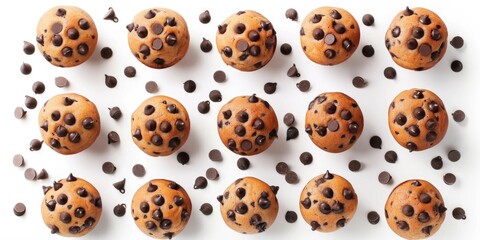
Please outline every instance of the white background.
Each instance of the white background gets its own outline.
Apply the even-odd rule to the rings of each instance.
[[[448,210],[446,220],[433,239],[472,239],[479,233],[478,176],[477,141],[480,131],[478,110],[479,98],[475,67],[479,50],[477,40],[480,36],[473,6],[467,1],[357,1],[218,1],[125,1],[56,1],[11,1],[1,11],[2,34],[1,41],[2,53],[1,98],[0,178],[2,185],[0,212],[0,239],[57,239],[42,222],[40,204],[43,197],[41,186],[66,177],[70,172],[89,181],[97,187],[103,199],[103,216],[95,229],[83,239],[149,239],[137,229],[129,212],[122,218],[114,217],[112,209],[116,204],[126,203],[129,210],[132,196],[137,189],[150,179],[163,178],[175,180],[187,190],[192,200],[194,209],[189,224],[176,239],[395,239],[399,238],[387,227],[382,207],[394,185],[410,178],[427,179],[441,191]],[[459,50],[449,46],[443,60],[429,71],[417,72],[402,69],[394,64],[384,46],[384,34],[392,18],[407,5],[427,7],[438,13],[448,26],[449,39],[460,34],[465,40],[465,46]],[[129,116],[142,101],[150,96],[143,87],[148,80],[155,80],[160,86],[159,94],[169,95],[181,101],[190,113],[192,125],[190,137],[181,150],[190,153],[190,163],[184,166],[177,163],[176,156],[153,158],[140,151],[131,140]],[[34,55],[25,55],[22,50],[24,40],[35,43],[37,21],[46,10],[58,4],[75,5],[84,9],[93,17],[99,32],[99,43],[90,61],[74,68],[57,68],[46,62],[37,49]],[[38,152],[28,151],[30,139],[40,138],[37,116],[40,107],[49,97],[66,92],[75,92],[86,96],[96,104],[101,115],[102,131],[94,145],[84,152],[71,156],[62,156],[45,146]],[[461,124],[451,120],[445,139],[434,148],[421,152],[410,153],[395,142],[388,130],[387,113],[389,103],[400,91],[414,87],[431,89],[442,98],[449,114],[458,109],[463,109],[468,117]],[[222,105],[233,97],[254,93],[269,101],[276,111],[279,121],[279,139],[264,153],[250,158],[252,168],[241,172],[236,166],[237,156],[222,145],[216,130],[216,116]],[[199,46],[203,36],[215,43],[216,26],[230,15],[244,9],[256,10],[268,18],[277,31],[278,42],[276,54],[267,66],[255,72],[240,72],[224,64],[215,48],[209,53],[201,52]],[[162,70],[150,69],[136,60],[128,48],[126,26],[137,12],[147,7],[168,7],[180,13],[187,21],[191,37],[190,48],[185,58],[175,66]],[[309,61],[301,51],[298,34],[303,17],[314,8],[327,5],[340,6],[351,12],[360,24],[362,34],[359,48],[346,63],[332,67],[319,66]],[[353,148],[341,154],[330,154],[317,149],[303,131],[304,117],[309,101],[319,94],[328,91],[342,91],[357,100],[363,112],[365,120],[364,132]],[[272,185],[281,186],[278,195],[280,210],[276,221],[265,233],[245,236],[232,231],[223,223],[216,198],[235,179],[248,175],[255,176]],[[341,230],[328,234],[310,231],[310,226],[302,220],[298,206],[298,199],[303,186],[313,177],[323,173],[328,169],[348,179],[354,186],[360,202],[355,217]],[[12,115],[16,106],[23,106],[25,94],[34,95],[30,87],[36,80],[46,83],[46,92],[35,96],[40,104],[36,109],[28,111],[26,119],[18,120]],[[205,190],[193,190],[195,177],[204,174],[208,167],[218,168],[220,180],[210,182]],[[221,90],[224,101],[211,104],[211,112],[203,116],[197,110],[198,102],[207,100],[209,91],[215,89]],[[300,135],[297,139],[286,142],[286,127],[281,121],[287,111],[295,115]],[[300,177],[300,182],[294,185],[286,184],[283,175],[276,174],[275,165],[284,160]],[[23,175],[27,167],[47,170],[51,178],[34,182],[27,181]],[[450,211],[459,205],[467,211],[467,221],[454,220]],[[376,177],[385,169],[393,175],[393,185],[381,185]],[[112,130],[117,131],[122,139],[119,145],[107,145],[106,134]],[[148,169],[144,178],[134,177],[130,169],[139,162]],[[314,163],[304,167],[297,158],[306,150],[314,155]],[[302,79],[307,79],[313,84],[309,93],[301,93],[294,85]],[[118,167],[114,175],[105,175],[100,168],[105,161],[111,161]],[[16,217],[12,210],[16,202],[25,202],[28,212],[22,217]],[[125,115],[118,121],[109,118],[108,107],[119,106]],[[383,150],[370,148],[368,141],[372,135],[379,135],[383,140]],[[354,88],[350,80],[359,74],[369,82],[365,89]],[[211,162],[207,153],[214,148],[220,149],[224,158],[223,162]],[[387,163],[383,157],[386,150],[395,150],[400,158],[396,164]],[[26,158],[26,168],[13,167],[11,159],[18,152]],[[211,75],[218,69],[226,71],[228,80],[224,83],[215,83]],[[351,173],[346,166],[352,158],[362,161],[361,172]],[[379,225],[369,225],[366,216],[372,209],[381,214]],[[104,73],[118,78],[118,86],[112,90],[104,85]],[[299,21],[289,21],[283,14],[290,6],[298,9]],[[197,90],[190,95],[183,90],[183,82],[192,78],[197,84]],[[430,160],[439,154],[445,160],[442,170],[432,170]],[[383,68],[394,65],[398,74],[395,80],[384,79]],[[70,86],[63,89],[55,87],[54,80],[58,75],[70,79]],[[463,154],[460,161],[452,163],[446,157],[450,149],[457,149]],[[442,176],[449,171],[457,176],[457,182],[452,187],[443,183]],[[263,84],[270,81],[279,83],[274,95],[264,94]],[[300,218],[293,225],[284,220],[286,210],[295,210]],[[279,45],[285,42],[291,43],[294,51],[288,57],[279,53]],[[361,55],[361,46],[372,44],[376,53],[371,59]],[[367,27],[360,22],[364,13],[371,13],[375,18],[375,26]],[[119,19],[118,23],[102,19],[109,7],[113,7]],[[209,9],[213,19],[207,25],[199,23],[198,14]],[[286,71],[295,62],[302,77],[293,79],[286,76]],[[456,58],[464,63],[463,72],[455,73],[450,70],[450,63]],[[213,214],[205,217],[198,209],[206,201],[214,206]],[[100,48],[110,46],[115,53],[110,60],[100,58]],[[130,79],[123,76],[123,68],[129,65],[137,68],[137,76]],[[125,194],[120,194],[111,184],[127,178]],[[22,62],[30,63],[34,69],[30,75],[22,75],[19,70]]]

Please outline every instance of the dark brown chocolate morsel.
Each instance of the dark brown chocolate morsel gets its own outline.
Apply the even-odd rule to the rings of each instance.
[[[113,185],[119,192],[123,194],[124,192],[125,194],[125,186],[126,180],[125,178],[122,180],[114,183]]]
[[[457,162],[461,157],[461,153],[457,150],[453,149],[455,150],[450,150],[448,153],[448,159],[453,162]]]
[[[219,174],[217,170],[215,168],[211,167],[206,170],[206,174],[205,174],[207,178],[207,179],[212,180],[217,180],[219,176]]]
[[[158,84],[154,81],[148,81],[145,85],[145,90],[149,93],[157,93],[159,90]]]
[[[105,75],[105,82],[106,86],[110,88],[114,88],[117,84],[117,80],[114,76],[110,76],[106,74]]]
[[[203,39],[200,45],[200,47],[201,51],[206,53],[211,51],[213,46],[212,45],[212,44],[208,39],[204,38]]]
[[[378,136],[372,136],[369,141],[370,145],[372,148],[381,149],[382,141],[382,139]]]
[[[286,138],[287,141],[294,139],[296,139],[299,135],[299,131],[296,127],[292,126],[287,129]]]
[[[265,82],[264,89],[265,93],[270,94],[271,94],[275,93],[277,85],[277,83],[275,82],[267,82],[266,84]]]
[[[297,21],[298,19],[298,14],[296,10],[292,8],[290,8],[286,10],[285,15],[286,18],[291,20],[293,21]]]
[[[293,223],[297,221],[298,217],[296,212],[294,211],[287,211],[285,215],[285,220],[289,223]]]
[[[453,215],[454,219],[459,220],[466,220],[466,214],[464,209],[460,207],[457,207],[452,210],[452,217]]]
[[[300,158],[299,156],[300,162],[304,165],[308,165],[312,163],[313,161],[313,157],[311,153],[309,152],[303,152],[302,154],[301,152]]]
[[[384,76],[388,79],[395,79],[396,77],[396,70],[392,67],[386,67],[384,70]]]
[[[364,16],[363,14],[362,21],[365,26],[372,26],[374,23],[374,17],[370,14],[365,14]]]
[[[122,114],[122,112],[119,107],[115,106],[111,108],[109,108],[109,114],[111,118],[117,120],[121,118]]]
[[[37,173],[35,169],[31,168],[27,168],[24,173],[24,177],[28,180],[33,181],[37,179]]]
[[[284,55],[289,55],[292,51],[292,46],[288,43],[283,43],[280,47],[280,52]]]
[[[188,93],[191,93],[195,91],[196,89],[196,83],[192,80],[188,80],[184,82],[183,85],[184,90]]]
[[[37,151],[41,149],[43,143],[44,142],[37,139],[32,139],[30,143],[30,151]]]
[[[25,75],[29,75],[32,71],[32,68],[30,64],[26,63],[22,63],[21,67],[20,68],[21,73]]]
[[[298,70],[295,64],[294,64],[288,69],[287,74],[287,76],[290,77],[300,77],[301,75],[298,71]]]
[[[103,163],[102,167],[102,171],[106,174],[112,174],[116,171],[116,167],[112,162],[108,162],[108,161],[104,163]]]
[[[386,152],[384,156],[385,160],[390,163],[395,163],[397,161],[398,157],[396,152],[392,150],[390,150]]]
[[[213,102],[221,102],[222,100],[222,95],[220,91],[218,90],[214,90],[210,91],[209,95],[209,99]]]
[[[118,217],[121,217],[125,215],[126,211],[126,204],[118,204],[114,207],[113,211],[114,215]]]
[[[367,219],[369,222],[370,223],[374,225],[378,223],[380,221],[380,217],[378,213],[375,211],[370,211],[367,215]]]
[[[299,179],[297,173],[293,171],[288,171],[285,175],[285,179],[287,183],[291,184],[295,184],[299,182]]]
[[[462,71],[463,67],[463,63],[462,62],[458,60],[455,60],[451,62],[451,68],[453,72],[458,72]]]
[[[141,177],[145,176],[146,172],[145,167],[141,164],[135,164],[132,168],[132,173],[137,177]]]
[[[289,167],[287,163],[283,162],[279,162],[278,164],[277,162],[276,169],[277,173],[284,175],[288,172],[289,172]]]
[[[32,55],[35,51],[35,46],[31,43],[27,41],[24,41],[23,49],[24,53],[28,55]]]
[[[202,214],[209,216],[207,215],[209,215],[213,212],[213,208],[211,204],[209,203],[203,203],[200,208],[199,210],[203,213]]]
[[[212,149],[209,153],[208,155],[210,160],[212,161],[219,162],[217,161],[222,161],[223,159],[221,152],[217,149]]]
[[[196,178],[193,188],[196,189],[204,189],[206,188],[208,184],[208,180],[204,177],[202,176],[200,176]]]
[[[206,24],[210,22],[211,18],[211,16],[208,10],[206,10],[200,14],[199,17],[199,21],[204,24]]]
[[[103,19],[106,20],[110,20],[116,23],[116,22],[120,21],[119,20],[116,15],[114,9],[111,7],[109,7],[109,8],[106,14],[105,14]]]
[[[37,180],[41,180],[48,179],[49,176],[47,171],[46,170],[42,168],[42,170],[38,173],[37,178]]]
[[[241,170],[245,170],[249,169],[250,165],[250,162],[247,158],[243,157],[242,157],[237,160],[237,167]]]
[[[14,155],[14,156],[12,161],[14,166],[19,167],[23,167],[25,163],[24,158],[21,154],[18,154]]]
[[[466,117],[464,112],[461,110],[457,110],[452,113],[452,116],[455,122],[460,122],[464,121],[465,117]]]
[[[453,185],[456,181],[456,177],[455,175],[451,173],[448,173],[443,176],[443,181],[444,179],[445,184],[449,185]]]
[[[36,94],[41,94],[45,91],[45,87],[44,83],[40,81],[36,81],[32,86],[32,91]]]
[[[55,78],[55,85],[59,88],[67,87],[69,84],[69,80],[64,77],[60,76]]]
[[[197,105],[197,109],[200,113],[205,114],[209,112],[210,110],[210,103],[207,99],[207,101],[203,101],[199,102],[198,107]]]
[[[114,144],[120,142],[120,138],[118,133],[114,131],[110,131],[107,135],[108,142],[106,143],[110,144]]]
[[[16,107],[14,111],[14,115],[16,117],[14,118],[21,119],[25,117],[27,112],[21,107]]]
[[[375,51],[372,45],[365,45],[362,49],[362,54],[366,57],[368,58],[373,56],[375,52]]]
[[[126,68],[125,66],[124,72],[125,76],[129,78],[132,78],[136,76],[136,69],[132,66],[127,66]]]
[[[361,163],[357,160],[351,160],[348,165],[349,170],[353,172],[356,172],[360,170],[361,168]]]
[[[23,216],[26,212],[26,207],[23,203],[19,202],[20,203],[16,203],[13,209],[14,214],[17,216]]]
[[[214,72],[213,77],[214,81],[219,83],[227,81],[226,80],[226,74],[225,72],[221,70],[218,70]]]
[[[109,47],[103,47],[100,52],[101,57],[104,59],[108,59],[112,57],[113,53],[112,49]]]
[[[392,178],[390,174],[386,171],[382,171],[378,176],[378,181],[383,184],[390,184],[392,182]]]
[[[367,85],[367,81],[363,80],[365,79],[359,76],[357,76],[353,78],[352,81],[353,86],[357,88],[362,88],[366,86]]]
[[[443,166],[443,161],[441,156],[436,156],[438,157],[434,157],[431,161],[431,165],[433,169],[438,170],[442,168]]]
[[[296,87],[302,92],[308,92],[310,89],[310,82],[307,80],[304,80],[300,81],[300,82],[296,84]]]
[[[463,38],[459,36],[454,36],[456,37],[453,37],[451,41],[450,42],[450,43],[454,48],[459,49],[463,47],[464,43],[464,42]]]
[[[37,100],[33,97],[27,95],[26,97],[25,95],[25,106],[29,109],[35,109],[37,105]]]

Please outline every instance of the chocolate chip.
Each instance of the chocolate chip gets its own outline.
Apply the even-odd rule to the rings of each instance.
[[[197,109],[200,113],[205,114],[209,112],[210,110],[210,103],[207,99],[207,101],[203,101],[199,102],[198,107],[197,105]]]
[[[297,174],[295,173],[297,172],[292,171],[288,171],[285,175],[285,179],[287,183],[291,184],[295,184],[299,182],[299,179]]]
[[[67,87],[69,85],[69,81],[64,77],[60,76],[55,78],[55,85],[59,88]]]
[[[385,160],[390,163],[395,163],[397,161],[398,157],[396,152],[392,150],[390,150],[386,152],[384,156]]]
[[[464,42],[463,38],[459,36],[456,36],[451,39],[450,43],[454,48],[459,49],[463,47],[464,43]]]
[[[419,51],[422,56],[429,56],[432,52],[432,48],[429,44],[425,43],[421,45],[420,44]]]
[[[222,95],[220,91],[218,90],[214,90],[210,91],[209,95],[209,99],[213,102],[221,102],[222,100]]]
[[[21,107],[16,107],[14,111],[14,114],[15,118],[20,119],[24,118],[27,112]]]
[[[374,23],[374,17],[370,14],[365,14],[364,16],[363,14],[362,21],[365,26],[372,26]]]
[[[32,55],[35,51],[35,48],[33,44],[27,41],[24,41],[23,49],[24,53],[28,55]]]
[[[211,18],[211,16],[208,10],[207,10],[203,12],[199,15],[199,21],[204,24],[206,24],[210,22]]]
[[[226,78],[226,76],[225,72],[221,70],[218,70],[214,72],[213,77],[214,81],[220,83],[225,82]]]
[[[166,40],[165,40],[168,45],[170,46],[174,46],[176,44],[177,38],[175,34],[171,33],[172,34],[167,35]]]
[[[32,91],[36,94],[42,94],[45,90],[45,86],[42,82],[38,81],[36,81],[32,86]]]
[[[277,162],[276,169],[277,173],[284,175],[288,172],[289,172],[289,167],[287,163],[283,162],[279,162],[278,164]]]
[[[361,163],[357,160],[351,160],[348,165],[349,170],[353,172],[358,172],[361,168]]]
[[[300,77],[300,73],[298,71],[298,69],[297,69],[295,64],[293,64],[292,67],[289,68],[287,72],[287,76],[290,77]]]
[[[297,21],[298,19],[298,14],[296,10],[292,8],[290,8],[286,10],[285,15],[286,18],[291,20],[293,21]]]
[[[466,218],[465,211],[464,209],[460,207],[455,207],[457,208],[454,208],[452,212],[452,217],[453,215],[454,219],[459,220],[465,220]]]
[[[455,175],[451,173],[448,173],[443,176],[444,183],[448,185],[453,185],[456,181],[456,177]]]
[[[110,76],[106,74],[105,75],[105,82],[106,86],[110,88],[114,88],[117,84],[117,80],[114,76]]]
[[[367,215],[367,219],[370,224],[375,225],[379,223],[380,219],[380,218],[379,214],[375,211],[370,211]]]
[[[45,169],[41,168],[43,169],[39,172],[41,173],[38,173],[37,178],[37,180],[43,180],[48,178],[49,177],[48,173]]]
[[[86,55],[88,53],[89,49],[87,44],[83,43],[79,45],[78,44],[77,50],[80,55]]]
[[[191,93],[195,91],[196,89],[196,83],[192,80],[188,80],[184,82],[183,85],[184,90],[188,93]]]
[[[135,164],[132,169],[132,173],[137,177],[141,177],[145,176],[146,172],[145,167],[143,165],[139,164]]]
[[[206,53],[211,51],[212,49],[212,43],[208,40],[204,38],[203,39],[200,45],[200,47],[201,51]]]
[[[113,53],[112,49],[109,47],[103,47],[100,52],[101,57],[104,59],[108,59],[112,57]]]
[[[311,153],[307,152],[303,152],[300,156],[299,158],[301,163],[305,165],[308,165],[312,163],[313,161],[313,157]]]
[[[292,48],[290,44],[286,43],[283,43],[280,47],[280,52],[284,55],[288,55],[292,52]]]
[[[217,161],[222,161],[223,159],[221,152],[217,149],[212,149],[209,153],[208,155],[210,160],[212,161],[219,162]]]
[[[296,84],[296,87],[302,92],[306,92],[310,90],[310,82],[307,80],[304,80],[300,81],[300,82]]]
[[[32,139],[30,143],[30,151],[37,151],[41,149],[43,143],[44,142],[37,139]]]
[[[334,132],[338,131],[339,127],[339,124],[337,120],[333,119],[329,121],[328,120],[327,126],[328,130]]]
[[[145,84],[145,88],[148,93],[157,93],[159,89],[157,83],[154,81],[149,81]]]
[[[452,71],[456,72],[460,72],[463,68],[463,64],[462,62],[458,60],[454,60],[453,62],[452,60],[451,67]]]
[[[392,67],[386,67],[384,70],[384,76],[388,79],[395,79],[396,77],[396,70]]]
[[[23,216],[26,212],[26,207],[23,203],[19,202],[20,203],[16,203],[13,209],[14,214],[17,216]]]
[[[344,25],[342,24],[341,24],[334,22],[333,25],[334,25],[334,29],[336,33],[341,34],[345,33],[346,29]]]
[[[103,163],[102,167],[102,171],[106,174],[113,174],[116,170],[116,169],[115,165],[111,162],[107,162]]]
[[[206,175],[207,179],[212,180],[217,180],[219,176],[219,175],[218,171],[214,168],[208,168],[206,172]]]
[[[184,165],[188,163],[190,159],[190,157],[188,153],[186,152],[179,152],[177,155],[177,160],[180,164]]]
[[[37,179],[37,174],[35,169],[31,168],[27,168],[24,173],[24,177],[28,180],[33,181]]]
[[[461,153],[457,150],[450,150],[448,153],[448,159],[453,162],[457,162],[461,157]]]
[[[419,201],[422,203],[426,204],[430,203],[432,198],[431,197],[429,194],[425,193],[421,193],[419,196]]]
[[[136,69],[132,66],[127,66],[126,68],[125,66],[124,72],[125,76],[129,78],[135,77],[136,73]]]
[[[237,160],[237,167],[241,170],[247,170],[250,166],[250,162],[247,158],[243,157],[242,157]]]
[[[362,88],[366,86],[367,84],[367,83],[362,77],[358,76],[357,76],[353,78],[352,81],[353,86],[357,88]]]
[[[298,129],[295,127],[292,126],[287,129],[286,138],[287,142],[288,141],[292,139],[296,139],[298,137],[299,133]]]
[[[325,37],[325,44],[330,45],[331,45],[335,44],[336,40],[335,35],[331,34],[327,34]]]
[[[370,145],[372,148],[381,149],[382,141],[382,139],[378,136],[372,136],[370,139]]]
[[[392,182],[392,178],[390,174],[386,171],[382,171],[378,176],[378,181],[383,184],[390,184]]]
[[[12,160],[14,166],[19,167],[23,167],[24,165],[24,157],[20,154],[16,154],[15,156],[14,154],[13,160],[13,162]]]
[[[125,215],[126,211],[126,204],[118,204],[114,207],[113,211],[114,215],[118,217],[123,217]]]
[[[202,176],[200,176],[196,178],[193,188],[196,189],[205,189],[207,187],[208,183],[207,179],[204,177]]]
[[[373,56],[375,52],[373,47],[371,46],[373,45],[365,45],[362,49],[362,54],[366,57],[371,57]]]
[[[267,82],[266,84],[265,82],[264,89],[265,93],[270,94],[271,94],[275,93],[277,85],[277,83],[275,82]]]
[[[123,180],[116,182],[113,184],[114,187],[123,194],[124,192],[125,194],[125,187],[124,189],[126,180],[125,177]]]
[[[26,63],[22,63],[21,67],[20,68],[21,73],[25,75],[29,75],[32,71],[32,68],[30,64]]]
[[[110,20],[116,23],[117,21],[118,23],[118,18],[116,16],[114,9],[111,7],[109,7],[109,8],[106,14],[105,14],[103,19],[106,20]]]
[[[242,141],[240,145],[242,149],[242,150],[246,151],[250,151],[251,150],[253,146],[251,141],[245,139],[245,140]]]
[[[438,170],[442,168],[443,166],[443,162],[442,157],[438,156],[434,158],[431,161],[431,165],[433,169]]]
[[[213,208],[211,204],[209,203],[203,203],[200,208],[200,211],[205,215],[209,215],[213,212]]]
[[[110,144],[114,144],[119,142],[120,140],[120,138],[117,132],[113,131],[111,131],[107,134],[108,142],[106,143]]]
[[[461,110],[457,110],[452,113],[452,116],[455,122],[460,122],[464,121],[465,117],[465,113]]]
[[[222,50],[222,51],[226,57],[230,57],[228,58],[232,57],[233,52],[231,48],[227,46],[228,47],[224,47]]]

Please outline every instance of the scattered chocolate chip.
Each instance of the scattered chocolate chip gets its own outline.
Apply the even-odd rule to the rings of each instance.
[[[116,120],[120,119],[120,118],[122,115],[122,113],[119,107],[115,106],[111,108],[109,108],[109,114],[111,118]]]
[[[148,93],[157,93],[159,89],[157,83],[154,81],[149,81],[145,84],[145,88]]]
[[[15,156],[14,154],[13,161],[13,165],[17,167],[23,167],[25,163],[24,162],[24,157],[20,154],[16,154]]]
[[[36,99],[32,97],[27,95],[26,97],[25,95],[25,106],[29,109],[35,109],[37,105],[37,101]]]
[[[193,188],[196,189],[205,189],[207,187],[208,183],[207,179],[204,177],[202,176],[200,176],[196,178]]]
[[[461,110],[457,110],[452,113],[452,116],[455,122],[460,122],[464,121],[465,117],[465,113]]]
[[[285,179],[287,183],[291,184],[295,184],[299,182],[299,179],[297,174],[295,173],[297,172],[292,171],[288,171],[285,175]]]
[[[14,111],[14,114],[15,118],[20,119],[24,118],[27,112],[21,107],[16,107]]]
[[[206,172],[206,175],[207,179],[212,180],[217,180],[219,176],[219,175],[218,171],[214,168],[208,168]]]
[[[108,59],[112,57],[113,53],[112,49],[109,47],[103,47],[100,52],[101,57],[104,59]]]
[[[356,172],[360,170],[361,168],[361,163],[357,160],[351,160],[348,165],[349,170],[353,172]]]
[[[14,214],[17,216],[22,216],[24,215],[26,211],[26,206],[22,203],[20,202],[16,204],[15,205],[13,209]]]
[[[205,114],[209,112],[210,110],[210,103],[207,99],[207,101],[202,101],[198,104],[197,109],[200,113]]]
[[[207,39],[203,38],[202,43],[201,41],[200,47],[201,51],[206,53],[211,51],[212,49],[212,43]]]
[[[292,139],[296,139],[298,137],[299,133],[298,129],[295,127],[292,126],[287,129],[286,140],[288,141]]]
[[[196,83],[192,80],[188,80],[183,83],[184,90],[188,93],[191,93],[195,91],[196,89]]]
[[[44,142],[37,139],[32,139],[30,143],[30,151],[37,151],[41,149],[43,143]]]
[[[222,95],[220,91],[218,90],[214,90],[210,91],[209,95],[209,99],[213,102],[221,102],[222,100]]]
[[[124,189],[126,180],[124,177],[124,179],[120,181],[113,184],[114,187],[123,194],[124,192],[125,194],[125,187]]]
[[[102,171],[106,174],[112,174],[116,171],[116,167],[112,162],[108,162],[108,161],[104,163],[103,163],[102,167]]]
[[[271,94],[275,93],[277,85],[277,83],[275,82],[267,82],[266,84],[265,82],[264,89],[265,93],[270,94]]]
[[[453,37],[451,41],[450,42],[450,43],[454,48],[459,49],[463,47],[464,43],[464,42],[463,38],[459,36],[454,36],[456,37]]]
[[[454,60],[453,62],[452,60],[451,67],[452,71],[456,72],[460,72],[463,68],[463,64],[462,62],[458,60]]]
[[[290,77],[299,77],[301,76],[297,69],[295,64],[293,64],[292,67],[289,68],[287,72],[287,76]]]
[[[212,149],[209,153],[208,155],[210,160],[212,161],[219,162],[217,161],[222,161],[223,159],[221,152],[217,149]]]
[[[312,163],[313,161],[313,157],[311,153],[307,152],[303,152],[302,154],[301,152],[300,158],[299,156],[300,162],[304,165],[308,165]]]
[[[353,78],[352,81],[353,86],[357,88],[362,88],[366,86],[367,84],[367,83],[362,77],[358,76],[357,76]]]
[[[296,87],[302,92],[306,92],[310,90],[310,82],[307,80],[304,80],[300,81],[300,82],[296,84]]]
[[[213,212],[213,208],[211,204],[209,203],[203,203],[200,208],[200,211],[205,215],[209,215]]]
[[[207,10],[203,12],[199,15],[199,21],[204,24],[206,24],[210,22],[211,18],[211,16],[208,10]]]
[[[117,84],[117,80],[114,76],[110,76],[106,74],[105,75],[105,82],[106,86],[110,88],[114,88]]]
[[[110,144],[114,144],[119,142],[120,140],[119,134],[118,133],[114,131],[111,131],[107,134],[108,142],[106,143]]]
[[[114,215],[118,217],[123,217],[125,215],[126,211],[126,204],[118,204],[114,207],[113,211]]]
[[[454,218],[454,219],[459,220],[465,220],[466,218],[465,211],[464,209],[460,207],[457,207],[453,209],[452,214]]]
[[[395,163],[397,161],[398,157],[396,152],[392,150],[390,150],[386,152],[384,157],[387,162],[391,163]]]
[[[45,90],[45,84],[44,86],[43,82],[37,81],[32,85],[32,91],[36,94],[42,94]]]
[[[28,55],[32,55],[35,51],[35,48],[33,44],[29,42],[25,41],[24,42],[23,49],[24,53]]]
[[[455,175],[451,173],[448,173],[443,176],[444,183],[448,185],[453,185],[456,181],[456,177]]]
[[[55,85],[59,88],[67,87],[69,85],[69,81],[64,77],[60,76],[55,78]]]
[[[285,220],[289,223],[293,223],[297,221],[298,217],[297,218],[297,213],[293,211],[287,211],[285,215]]]
[[[431,165],[433,169],[438,170],[442,168],[443,166],[443,161],[441,156],[438,156],[434,158],[431,161]]]
[[[221,70],[218,70],[214,72],[213,77],[214,81],[220,83],[225,82],[226,78],[226,76],[225,72]]]
[[[250,162],[247,158],[243,157],[242,157],[237,160],[237,167],[241,170],[245,170],[249,169],[250,165]]]
[[[291,20],[293,21],[297,21],[298,19],[298,14],[296,10],[292,8],[290,8],[286,10],[285,15],[286,18]]]
[[[117,17],[116,16],[114,9],[111,7],[109,7],[109,8],[106,14],[105,14],[103,19],[106,20],[110,20],[116,23],[117,22],[119,21]]]
[[[145,176],[146,172],[145,167],[143,165],[139,164],[135,164],[132,169],[132,173],[137,177],[141,177]]]
[[[368,58],[373,56],[375,52],[373,47],[371,46],[373,45],[365,45],[362,49],[362,53],[365,57],[369,57]]]
[[[448,153],[448,159],[453,162],[457,162],[461,157],[461,153],[457,150],[450,150]]]
[[[35,169],[31,168],[27,168],[24,173],[24,177],[28,180],[33,181],[37,179],[37,174]]]
[[[375,225],[379,223],[380,219],[380,218],[379,214],[375,211],[371,211],[367,214],[367,218],[370,224]]]
[[[188,153],[186,152],[179,152],[177,155],[177,160],[180,164],[184,165],[188,163],[190,159],[190,157]]]
[[[381,149],[382,141],[382,139],[378,136],[372,136],[369,141],[370,145],[372,148]]]
[[[48,172],[44,169],[42,167],[42,171],[41,169],[40,173],[38,173],[37,178],[37,180],[42,180],[47,179],[49,175],[48,176]]]
[[[395,79],[396,77],[396,70],[392,67],[386,67],[384,70],[384,76],[388,79]]]
[[[129,78],[132,78],[136,76],[136,69],[132,66],[127,66],[126,68],[125,66],[124,72],[125,76]]]
[[[280,52],[284,55],[288,55],[292,52],[292,48],[290,44],[286,43],[283,43],[280,47]]]
[[[21,67],[20,68],[21,73],[25,75],[29,75],[31,73],[32,69],[31,65],[27,63],[22,63]]]
[[[383,184],[390,184],[392,182],[392,178],[390,174],[386,171],[382,171],[378,176],[378,181]]]
[[[277,162],[276,169],[277,173],[284,175],[288,172],[289,172],[289,167],[287,163],[283,162],[279,162],[278,164]]]
[[[366,14],[362,17],[362,21],[365,26],[370,26],[374,24],[374,17],[370,14]]]
[[[290,127],[291,126],[295,123],[295,118],[293,114],[291,113],[286,113],[283,118],[283,121],[285,125]]]

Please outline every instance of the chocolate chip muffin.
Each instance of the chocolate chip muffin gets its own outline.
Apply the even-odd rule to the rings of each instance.
[[[353,217],[357,209],[358,199],[356,194],[350,182],[339,175],[333,174],[328,171],[325,174],[315,177],[308,182],[302,191],[299,204],[301,213],[304,219],[311,227],[311,231],[330,232],[335,231],[345,226]]]
[[[189,46],[190,37],[187,25],[183,17],[178,13],[170,9],[164,8],[152,8],[141,11],[136,15],[131,23],[127,25],[129,46],[132,53],[138,60],[147,66],[159,69],[166,68],[172,66],[181,60],[187,53]]]
[[[409,9],[408,7],[404,10],[399,12],[392,21],[385,35],[385,42],[386,46],[389,51],[392,58],[399,66],[409,69],[419,71],[429,69],[442,59],[446,51],[447,45],[448,33],[446,25],[436,13],[424,8],[415,8]]]
[[[260,69],[268,63],[272,58],[274,54],[277,42],[276,33],[270,21],[259,13],[251,10],[240,11],[232,15],[219,25],[216,37],[216,44],[223,61],[228,65],[242,71],[252,71]]]
[[[388,117],[390,132],[398,143],[410,151],[421,151],[433,147],[441,141],[447,132],[448,124],[448,115],[441,99],[434,93],[425,89],[409,89],[398,94],[389,106]]]
[[[238,96],[228,102],[220,109],[217,120],[218,133],[224,145],[230,150],[240,155],[253,155],[258,154],[268,149],[277,137],[278,127],[278,121],[275,112],[268,102],[260,98],[254,94],[251,96]]]
[[[322,93],[310,102],[306,115],[305,130],[314,144],[318,146],[319,148],[328,152],[337,153],[345,151],[352,147],[363,131],[363,115],[361,110],[356,101],[344,93],[338,92]]]
[[[57,95],[49,99],[44,105],[39,113],[38,123],[40,127],[40,132],[45,143],[55,151],[62,154],[74,154],[83,151],[92,145],[99,135],[101,127],[99,114],[95,104],[83,96],[73,93]]]
[[[304,18],[300,32],[300,39],[303,51],[310,60],[321,65],[335,65],[343,62],[353,55],[359,44],[360,36],[360,29],[356,20],[349,12],[341,8],[335,7],[321,7],[312,11]]]
[[[98,35],[96,26],[93,20],[88,13],[78,7],[70,6],[56,6],[47,11],[39,20],[37,27],[37,32],[36,39],[39,52],[43,54],[44,58],[53,65],[61,67],[71,67],[76,66],[88,60],[95,50],[98,39]]]
[[[148,236],[159,239],[170,239],[181,232],[186,226],[189,220],[192,210],[192,206],[191,201],[186,191],[179,185],[173,181],[162,179],[154,179],[140,187],[136,192],[131,203],[132,215],[138,228]]]
[[[165,96],[154,96],[144,101],[132,114],[131,130],[132,138],[136,145],[147,154],[151,156],[167,156],[173,153],[181,147],[187,141],[190,130],[190,121],[188,113],[182,104],[175,99]]]
[[[273,224],[277,216],[279,207],[276,195],[279,188],[275,186],[270,186],[264,182],[254,177],[247,177],[238,179],[233,183],[224,191],[223,195],[219,195],[217,198],[220,203],[220,210],[224,221],[228,227],[240,233],[251,234],[263,232]]]
[[[392,230],[401,237],[407,239],[423,239],[432,236],[437,232],[444,220],[446,210],[443,199],[439,191],[430,183],[424,180],[408,180],[396,186],[389,196],[385,205],[385,212],[387,223]]]
[[[84,179],[78,178],[70,174],[66,179],[62,179],[53,183],[53,187],[43,187],[44,195],[41,206],[41,213],[45,224],[51,229],[51,233],[60,235],[66,237],[81,237],[93,230],[99,221],[102,213],[102,203],[100,195],[96,188]]]

